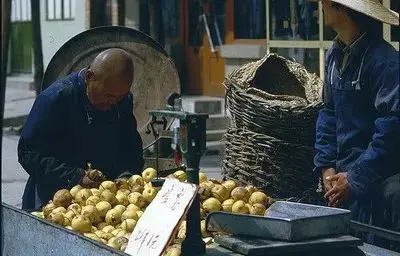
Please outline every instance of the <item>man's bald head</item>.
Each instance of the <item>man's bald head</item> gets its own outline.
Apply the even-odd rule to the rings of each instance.
[[[95,107],[104,110],[108,109],[114,104],[118,103],[129,91],[133,80],[134,70],[132,58],[126,51],[118,48],[112,48],[104,51],[97,55],[91,64],[86,74],[87,92],[89,99]]]

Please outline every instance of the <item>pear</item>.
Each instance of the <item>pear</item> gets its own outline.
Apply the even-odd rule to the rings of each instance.
[[[128,183],[129,183],[131,187],[138,186],[142,186],[142,187],[144,186],[144,182],[142,176],[138,175],[134,175],[129,178]]]
[[[143,193],[144,187],[145,186],[135,185],[133,187],[132,185],[131,192],[134,192]]]
[[[231,180],[227,180],[223,182],[222,185],[223,186],[228,190],[229,194],[231,193],[233,189],[237,187],[237,185],[235,181]]]
[[[222,203],[222,208],[224,212],[232,212],[232,207],[235,201],[233,201],[235,200],[231,198],[226,200]]]
[[[126,208],[126,210],[132,210],[136,212],[141,210],[141,208],[140,208],[134,204],[129,204]]]
[[[213,189],[215,185],[212,181],[209,180],[202,183],[203,184],[209,187],[211,191]]]
[[[142,173],[142,175],[143,181],[148,183],[152,180],[157,177],[157,171],[153,168],[146,168]]]
[[[146,201],[143,196],[143,195],[137,192],[132,192],[134,193],[130,193],[127,198],[128,198],[130,204],[134,204],[139,207],[142,208],[146,205]]]
[[[102,194],[103,191],[108,190],[112,192],[114,194],[116,194],[117,190],[117,186],[115,182],[111,181],[104,181],[100,184],[99,189],[99,190]]]
[[[53,212],[51,213],[50,213],[48,217],[51,221],[52,223],[63,226],[64,224],[64,214],[60,212]]]
[[[231,197],[236,201],[241,200],[245,202],[248,202],[250,195],[248,191],[243,187],[237,187],[233,189],[231,193]]]
[[[90,233],[84,233],[84,236],[96,241],[101,242],[102,242],[101,239],[102,238],[99,238],[96,234]]]
[[[198,186],[200,187],[199,191],[200,195],[200,200],[203,201],[210,197],[211,195],[211,188],[207,185],[208,184],[202,183]]]
[[[121,216],[121,221],[123,221],[127,219],[134,219],[136,222],[138,219],[138,217],[136,212],[131,210],[131,211],[128,210],[124,212],[123,213]]]
[[[106,213],[110,210],[112,209],[112,207],[110,203],[106,201],[102,201],[96,204],[96,208],[100,217],[105,217]]]
[[[265,206],[267,205],[269,201],[269,197],[265,194],[262,192],[258,191],[253,193],[252,193],[249,199],[249,203],[253,205],[256,204],[261,204]]]
[[[133,232],[134,229],[136,225],[137,221],[134,219],[125,219],[121,224],[121,229],[125,230],[127,232]]]
[[[125,210],[126,212],[126,207],[123,205],[117,205],[113,208],[117,210],[122,214]]]
[[[108,225],[108,223],[104,222],[100,222],[102,223],[97,224],[97,228],[98,230],[102,230],[104,227]]]
[[[112,231],[116,229],[111,225],[108,225],[106,226],[101,230],[106,233],[110,233],[110,235]]]
[[[44,219],[45,218],[43,212],[39,212],[35,211],[37,212],[31,212],[31,214],[39,218]]]
[[[128,196],[124,193],[120,192],[122,193],[117,193],[116,198],[117,203],[124,206],[126,206],[131,202],[128,200]]]
[[[111,233],[105,232],[101,230],[96,231],[94,232],[99,238],[107,240],[107,241],[113,237],[113,235]]]
[[[68,189],[61,189],[54,194],[53,198],[53,202],[55,206],[60,207],[60,206],[66,208],[71,204],[73,198]]]
[[[112,248],[120,250],[118,249],[120,249],[120,245],[116,244],[117,243],[112,243],[108,242],[106,245]]]
[[[200,184],[206,182],[207,181],[207,177],[205,173],[201,172],[199,172],[199,182]]]
[[[258,215],[263,216],[266,210],[266,208],[264,204],[258,203],[256,203],[251,206],[250,207],[249,213],[253,215]]]
[[[251,185],[248,185],[245,187],[247,191],[248,191],[250,195],[257,191],[259,191],[255,186]]]
[[[121,194],[123,194],[127,196],[128,195],[131,193],[130,188],[128,189],[123,188],[118,190],[116,195]]]
[[[142,216],[143,214],[143,211],[139,210],[140,211],[136,211],[136,213],[138,217],[139,220]]]
[[[67,209],[69,211],[71,211],[75,213],[75,215],[76,215],[80,214],[82,209],[81,205],[77,204],[78,203],[74,203],[70,205],[69,205]]]
[[[71,226],[65,226],[66,229],[73,230]]]
[[[120,251],[125,252],[126,248],[128,244],[129,243],[125,243],[121,245],[120,250]]]
[[[209,213],[215,211],[219,211],[221,208],[221,204],[219,200],[215,198],[211,197],[203,202],[202,207],[205,211],[207,213]]]
[[[245,202],[242,200],[238,200],[240,201],[236,201],[232,206],[232,212],[235,213],[248,214],[249,212],[249,211],[248,207],[247,207]]]
[[[68,210],[65,214],[64,216],[70,220],[71,222],[72,220],[72,219],[78,214],[71,210]]]
[[[116,179],[115,182],[116,185],[118,190],[125,189],[129,190],[130,188],[129,184],[127,179],[123,178],[118,178],[120,179]]]
[[[63,207],[59,207],[55,208],[52,212],[53,213],[60,213],[64,214],[68,211]]]
[[[76,195],[75,198],[76,203],[80,204],[81,205],[85,205],[87,200],[92,194],[90,189],[84,189],[86,188],[79,190]]]
[[[149,188],[145,188],[142,195],[143,195],[143,197],[147,203],[151,203],[151,201],[155,198],[157,194],[157,190],[151,187],[147,187]]]
[[[72,230],[76,231],[80,233],[87,233],[91,232],[91,224],[90,220],[87,217],[80,215],[74,217],[71,223]]]
[[[50,202],[52,203],[49,203],[42,208],[43,214],[46,219],[47,217],[53,210],[57,208],[54,204],[55,203]]]
[[[92,205],[87,205],[82,208],[81,215],[87,217],[91,222],[92,223],[99,223],[100,218],[99,213],[96,207]]]
[[[91,188],[90,190],[93,196],[98,196],[99,198],[101,193],[99,189],[95,188]]]
[[[111,233],[112,235],[116,237],[118,234],[118,233],[122,231],[122,229],[118,228],[116,229],[114,229]]]
[[[121,214],[118,210],[112,209],[108,211],[105,217],[105,221],[109,224],[112,225],[116,225],[120,223],[121,221]]]
[[[206,229],[206,222],[205,220],[201,220],[201,233],[203,238],[208,237],[209,237],[209,235]]]
[[[80,185],[75,185],[77,186],[72,187],[70,191],[70,193],[74,199],[76,196],[77,192],[81,190],[82,189],[84,188]]]
[[[90,205],[97,206],[95,205],[101,201],[99,196],[95,196],[93,195],[89,197],[86,201],[86,205]]]
[[[187,175],[185,171],[180,170],[175,172],[174,172],[173,176],[176,178],[181,182],[185,182],[187,179]]]
[[[113,191],[107,190],[103,190],[101,193],[100,199],[103,201],[105,201],[109,202],[112,206],[116,205],[117,201],[116,196],[115,198],[115,193],[111,192]]]
[[[214,186],[211,191],[214,198],[218,199],[221,203],[229,198],[229,191],[223,186],[218,184]]]

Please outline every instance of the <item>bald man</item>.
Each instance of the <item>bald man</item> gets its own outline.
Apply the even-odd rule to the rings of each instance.
[[[23,197],[22,210],[35,210],[40,208],[49,201],[57,190],[64,188],[69,189],[75,185],[79,184],[85,187],[96,187],[104,176],[108,179],[114,179],[129,176],[138,173],[142,170],[144,162],[142,152],[142,140],[137,130],[137,123],[133,113],[133,99],[130,89],[134,74],[133,61],[128,53],[120,49],[109,49],[100,53],[92,62],[90,66],[57,81],[52,84],[38,96],[24,126],[18,147],[18,158],[21,165],[30,176],[26,185]],[[89,162],[92,168],[99,171],[90,173],[85,170]]]

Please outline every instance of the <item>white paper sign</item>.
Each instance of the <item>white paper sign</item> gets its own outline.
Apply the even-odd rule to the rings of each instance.
[[[188,210],[198,191],[198,186],[192,184],[180,182],[178,179],[166,179],[165,183],[154,199],[146,209],[144,213],[137,223],[135,228],[130,237],[125,253],[134,256],[153,256],[162,255],[162,254],[172,239],[180,221]]]

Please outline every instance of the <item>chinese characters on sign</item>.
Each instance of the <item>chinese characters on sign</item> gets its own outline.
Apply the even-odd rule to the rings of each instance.
[[[176,230],[181,219],[185,215],[195,196],[198,190],[197,186],[193,184],[185,183],[179,181],[175,179],[166,179],[165,183],[158,193],[156,197],[148,207],[138,222],[129,240],[125,253],[135,256],[162,255],[162,254]]]

